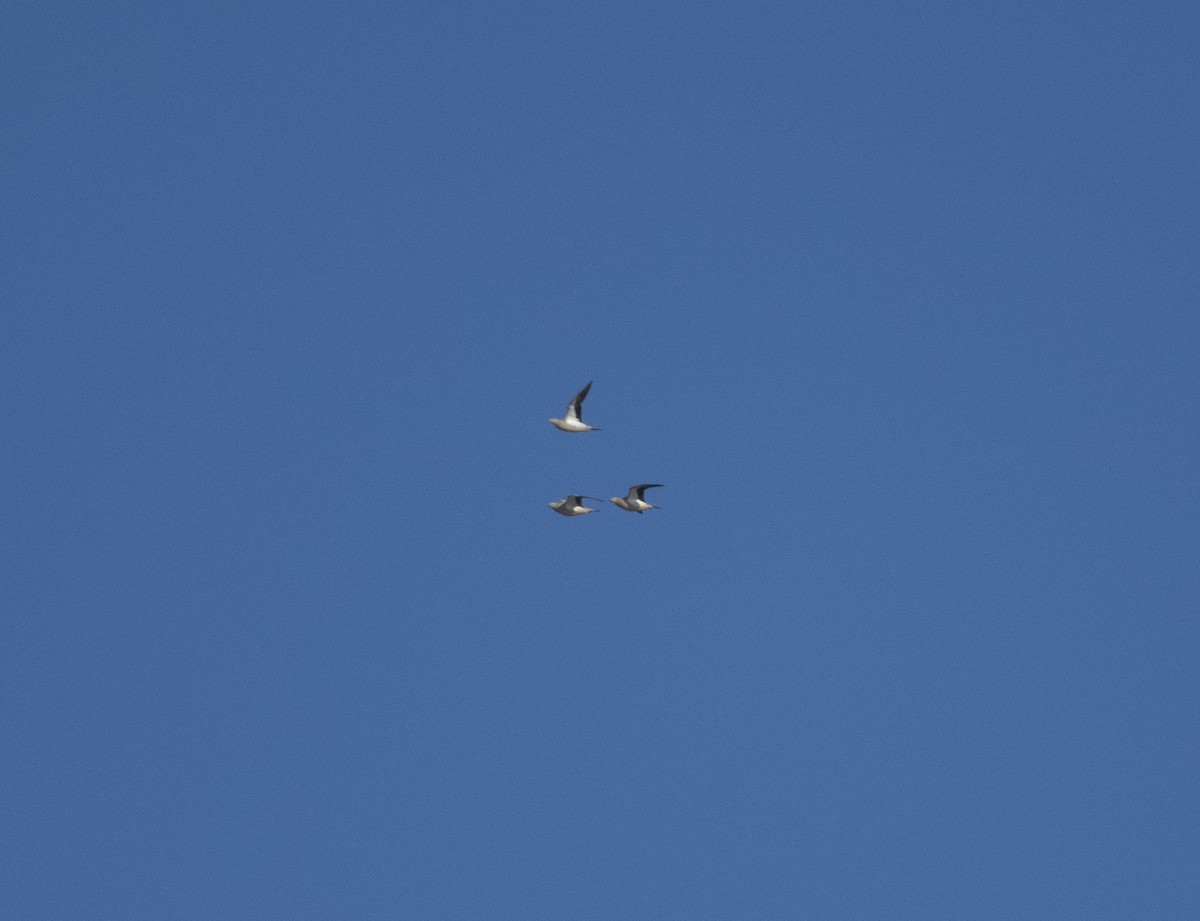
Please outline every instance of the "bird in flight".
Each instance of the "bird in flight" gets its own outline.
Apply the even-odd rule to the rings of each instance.
[[[560,514],[569,517],[583,515],[599,510],[581,505],[582,500],[601,501],[593,498],[576,494],[572,494],[563,499],[548,503],[549,507]]]
[[[614,497],[609,500],[622,509],[627,511],[641,513],[648,509],[660,508],[644,500],[644,490],[651,488],[660,488],[664,484],[639,484],[631,487],[625,497]]]
[[[589,431],[597,431],[601,429],[585,424],[582,419],[582,404],[593,385],[591,381],[569,402],[565,419],[553,419],[548,420],[559,430],[571,433]]]

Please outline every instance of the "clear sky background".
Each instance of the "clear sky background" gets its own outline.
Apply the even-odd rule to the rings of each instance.
[[[3,205],[0,215],[0,541],[0,835],[5,916],[34,919],[483,919],[637,921],[732,919],[1188,919],[1200,918],[1200,501],[1200,16],[1194,3],[349,3],[15,3],[1,30]],[[661,512],[560,518],[545,503],[574,491],[605,498],[650,481]],[[591,379],[585,417],[603,432],[567,436],[547,423]]]

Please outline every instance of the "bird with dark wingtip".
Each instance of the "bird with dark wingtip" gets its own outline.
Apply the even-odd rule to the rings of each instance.
[[[641,514],[646,510],[659,508],[644,500],[644,490],[651,488],[661,488],[664,484],[639,484],[631,487],[625,497],[614,497],[609,500],[623,510]]]
[[[573,433],[589,431],[600,431],[600,429],[586,424],[582,419],[582,404],[593,385],[591,381],[568,403],[566,417],[562,419],[553,418],[549,420],[555,427],[564,432]]]
[[[572,517],[595,512],[600,509],[583,506],[582,501],[586,499],[593,501],[601,501],[593,498],[576,494],[572,494],[563,499],[548,503],[548,507],[562,515]]]

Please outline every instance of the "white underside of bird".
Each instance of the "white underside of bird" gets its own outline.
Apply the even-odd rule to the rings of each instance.
[[[644,491],[649,488],[660,488],[663,484],[640,484],[631,487],[629,491],[625,497],[614,497],[609,500],[622,509],[627,511],[641,513],[646,510],[659,508],[644,500]]]

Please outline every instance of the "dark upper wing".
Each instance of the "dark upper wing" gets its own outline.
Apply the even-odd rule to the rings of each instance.
[[[637,498],[644,501],[644,491],[649,488],[661,488],[664,484],[640,484],[631,487],[631,493],[635,494]]]
[[[574,409],[577,417],[581,418],[581,404],[588,394],[591,388],[593,382],[589,381],[587,385],[570,401],[569,406]]]

